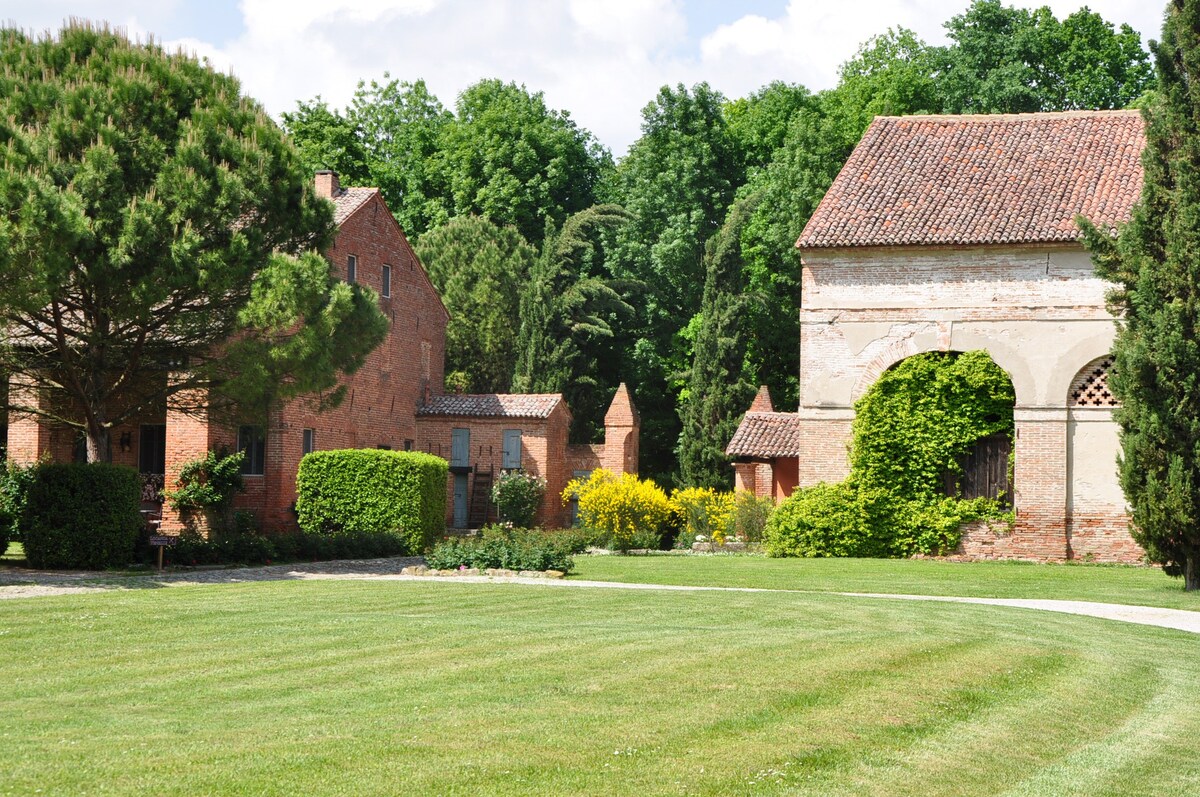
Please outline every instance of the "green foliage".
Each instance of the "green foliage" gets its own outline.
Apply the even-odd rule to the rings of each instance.
[[[941,494],[945,472],[963,472],[960,460],[978,440],[996,434],[1013,435],[1014,390],[1008,376],[982,350],[958,354],[928,353],[905,359],[880,377],[872,389],[856,403],[850,456],[851,472],[847,481],[797,490],[775,511],[764,532],[765,549],[773,556],[903,556],[946,553],[958,545],[963,523],[1002,514],[999,504],[989,499],[962,500]]]
[[[500,518],[520,528],[528,528],[532,525],[546,489],[545,479],[519,471],[507,471],[502,473],[492,488],[492,501],[497,504]]]
[[[945,111],[953,113],[1004,113],[1059,110],[1124,108],[1150,88],[1154,76],[1139,34],[1124,23],[1117,32],[1103,17],[1085,7],[1059,21],[1048,7],[1029,9],[1003,6],[1000,0],[976,0],[963,14],[953,17],[945,26],[953,44],[943,52],[944,66],[939,81],[945,96]]]
[[[735,539],[743,540],[749,543],[757,543],[762,540],[765,528],[775,510],[775,501],[769,496],[759,497],[748,491],[739,491],[734,494],[734,502],[727,533]]]
[[[357,185],[368,181],[367,155],[354,121],[333,110],[318,96],[310,102],[299,102],[296,111],[281,113],[284,127],[296,145],[298,154],[307,171],[333,170],[339,174],[340,181],[346,185]]]
[[[203,458],[189,461],[180,470],[177,489],[163,491],[164,498],[178,509],[188,510],[223,509],[231,503],[235,495],[244,489],[241,467],[244,460],[244,452],[210,451]]]
[[[301,459],[297,477],[297,517],[301,529],[311,534],[371,533],[397,535],[404,541],[406,553],[417,554],[429,547],[444,533],[448,466],[445,460],[425,453],[358,449],[312,452]]]
[[[734,204],[720,232],[709,239],[706,249],[706,279],[692,366],[681,408],[682,431],[678,447],[682,483],[687,486],[730,489],[734,473],[725,451],[754,393],[754,386],[746,379],[744,371],[747,343],[743,321],[750,299],[745,289],[740,236],[762,195],[755,194]]]
[[[864,491],[847,481],[835,484],[821,483],[795,492],[779,505],[767,524],[764,533],[764,547],[769,556],[782,557],[873,557],[886,556],[889,551],[888,542],[879,531],[885,525],[881,521],[886,512],[884,497],[876,491]]]
[[[9,541],[18,541],[22,539],[21,530],[21,522],[25,507],[29,488],[35,479],[39,463],[24,465],[6,460],[0,467],[0,550],[5,549]]]
[[[455,118],[428,89],[424,81],[398,82],[385,73],[383,84],[373,80],[368,84],[360,81],[347,115],[361,139],[369,177],[365,183],[380,189],[389,207],[406,233],[415,241],[428,230],[445,223],[454,212],[449,197],[448,185],[441,155],[444,135]]]
[[[512,388],[516,392],[563,393],[573,413],[571,439],[589,443],[600,430],[607,404],[602,401],[609,385],[617,379],[612,367],[616,360],[616,328],[635,314],[620,292],[629,287],[607,277],[603,270],[603,244],[600,236],[625,224],[630,216],[617,205],[597,205],[570,216],[561,228],[548,231],[539,254],[520,292],[520,323]]]
[[[643,480],[632,474],[624,473],[618,476],[604,469],[596,469],[585,479],[576,479],[569,482],[562,495],[564,503],[573,499],[578,501],[578,523],[593,532],[602,543],[613,549],[625,551],[635,548],[657,548],[670,521],[671,507],[666,494],[652,480]]]
[[[1143,111],[1148,142],[1142,157],[1145,174],[1141,200],[1115,242],[1109,229],[1099,229],[1080,219],[1099,274],[1115,283],[1109,305],[1119,320],[1109,385],[1120,404],[1113,414],[1121,430],[1120,481],[1131,507],[1132,533],[1151,561],[1162,565],[1167,574],[1184,576],[1185,590],[1200,589],[1200,392],[1200,346],[1196,345],[1200,334],[1200,189],[1195,182],[1200,170],[1200,138],[1196,126],[1200,105],[1194,85],[1200,74],[1200,8],[1193,2],[1169,4],[1161,43],[1154,48],[1159,79],[1158,93]]]
[[[131,468],[100,463],[86,464],[47,463],[37,467],[32,482],[28,487],[25,510],[21,521],[26,559],[34,568],[66,568],[101,569],[128,565],[132,561],[135,541],[144,524],[139,511],[141,486],[137,472]]]
[[[424,556],[429,568],[444,570],[467,568],[541,571],[552,570],[568,573],[575,567],[571,554],[577,552],[575,538],[547,533],[540,530],[529,530],[504,526],[490,526],[483,529],[479,538],[449,538],[439,543]]]
[[[467,88],[457,97],[455,122],[446,126],[441,141],[440,161],[451,196],[453,215],[480,214],[500,225],[514,225],[526,240],[539,243],[548,223],[559,227],[569,215],[594,204],[596,185],[610,157],[588,132],[577,127],[567,113],[547,108],[542,92],[530,93],[522,86],[487,78]]]
[[[446,371],[466,374],[469,392],[508,392],[517,358],[517,335],[519,324],[519,290],[528,278],[536,253],[515,228],[498,226],[488,219],[477,216],[462,216],[426,234],[415,248],[451,315],[446,339]]]
[[[228,403],[256,405],[334,387],[339,371],[352,371],[381,339],[387,324],[369,292],[333,281],[328,263],[311,252],[326,247],[334,230],[330,204],[313,196],[309,174],[292,144],[258,104],[242,96],[237,80],[183,54],[168,54],[156,45],[131,43],[122,33],[71,22],[57,35],[34,39],[12,29],[0,30],[0,282],[0,327],[24,330],[22,345],[0,348],[0,365],[52,399],[47,406],[67,408],[57,415],[43,407],[12,407],[87,431],[89,460],[107,458],[109,429],[151,406],[209,391],[207,402],[214,410]],[[165,365],[186,361],[189,367],[170,380],[162,378]]]

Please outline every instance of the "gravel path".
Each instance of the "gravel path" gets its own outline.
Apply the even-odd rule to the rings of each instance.
[[[220,584],[309,579],[335,579],[428,581],[446,584],[463,583],[518,584],[547,587],[628,589],[634,590],[740,592],[788,592],[806,594],[836,594],[848,597],[888,600],[911,600],[978,604],[1073,614],[1137,624],[1173,629],[1200,634],[1200,612],[1153,607],[1063,600],[986,598],[868,593],[815,593],[810,591],[736,587],[690,586],[531,578],[405,576],[400,573],[404,567],[421,563],[418,557],[394,558],[277,565],[258,567],[197,570],[193,571],[110,576],[94,573],[23,570],[15,568],[0,568],[0,599],[209,584]]]

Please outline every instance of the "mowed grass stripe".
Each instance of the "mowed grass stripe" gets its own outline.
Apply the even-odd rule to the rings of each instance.
[[[761,556],[735,555],[683,556],[673,555],[626,556],[597,555],[576,557],[575,579],[672,585],[736,587],[827,592],[888,593],[942,596],[1076,600],[1162,607],[1200,611],[1200,593],[1185,593],[1180,579],[1166,577],[1159,568],[1078,564],[1039,564],[1013,561],[953,562],[938,560],[858,559],[772,559]]]
[[[8,602],[0,606],[0,671],[9,695],[0,705],[0,793],[141,794],[563,794],[951,794],[1040,793],[1125,794],[1113,784],[1136,784],[1140,793],[1171,792],[1195,773],[1197,720],[1187,713],[1197,679],[1193,636],[1171,631],[995,607],[874,601],[823,595],[549,590],[494,585],[300,581],[113,593]],[[1183,763],[1164,768],[1162,751],[1177,750]]]

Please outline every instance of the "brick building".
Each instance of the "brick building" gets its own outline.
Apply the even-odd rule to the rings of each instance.
[[[382,309],[390,322],[386,338],[357,372],[345,378],[346,398],[338,407],[318,412],[311,402],[299,398],[271,413],[265,426],[232,426],[205,415],[203,397],[190,396],[112,429],[112,461],[138,468],[143,477],[145,505],[153,504],[161,487],[174,484],[184,464],[219,449],[246,451],[244,478],[246,492],[235,499],[235,508],[253,511],[263,529],[294,528],[295,476],[301,456],[310,451],[350,448],[422,449],[450,457],[453,429],[465,428],[479,446],[488,446],[489,456],[471,458],[472,467],[485,465],[495,474],[511,464],[502,458],[505,440],[518,451],[516,465],[548,478],[557,486],[578,458],[565,437],[571,414],[560,396],[442,397],[447,311],[426,272],[377,188],[340,187],[336,173],[319,171],[315,179],[316,193],[334,203],[337,234],[327,255],[338,278],[366,285],[378,292]],[[35,416],[11,416],[8,425],[8,456],[16,462],[33,462],[44,456],[63,462],[81,458],[78,432],[39,421]],[[181,531],[186,522],[168,506],[163,507],[163,530]],[[543,511],[544,522],[555,523],[563,517],[560,503]],[[444,410],[465,403],[485,411],[456,416]],[[489,407],[518,408],[515,415],[488,412]],[[32,407],[39,397],[28,394],[21,402]],[[636,471],[636,429],[633,425],[633,464]],[[21,392],[24,386],[14,381],[9,390]],[[456,521],[451,500],[448,521]]]
[[[731,445],[741,486],[783,497],[787,485],[765,491],[761,475],[796,464],[796,485],[844,479],[854,404],[891,365],[921,352],[985,350],[1010,377],[1016,392],[1013,494],[1017,522],[1010,535],[981,527],[968,528],[962,550],[971,556],[1137,561],[1142,553],[1129,536],[1125,502],[1116,477],[1117,432],[1106,382],[1115,325],[1105,306],[1106,283],[1097,278],[1075,222],[1077,214],[1110,229],[1128,220],[1142,186],[1143,121],[1135,110],[982,116],[921,116],[875,119],[815,212],[797,243],[802,255],[800,406],[788,423],[752,407]]]

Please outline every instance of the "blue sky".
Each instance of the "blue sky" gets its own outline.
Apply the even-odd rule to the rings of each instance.
[[[245,90],[276,115],[318,95],[340,108],[348,102],[359,79],[380,78],[385,71],[402,80],[423,78],[448,107],[462,89],[485,76],[512,80],[544,93],[550,106],[566,110],[619,156],[639,134],[640,110],[663,84],[708,82],[731,98],[741,96],[775,79],[801,83],[816,91],[834,85],[838,68],[866,39],[902,24],[933,44],[944,41],[942,23],[965,8],[969,0],[585,0],[113,0],[0,0],[0,18],[34,31],[55,28],[68,16],[102,19],[138,35],[189,49],[241,78]],[[1138,0],[1091,0],[1087,5],[1115,24],[1129,23],[1146,38],[1157,38],[1165,2]],[[1008,1],[1025,6],[1048,4],[1060,18],[1081,7],[1081,0]]]

